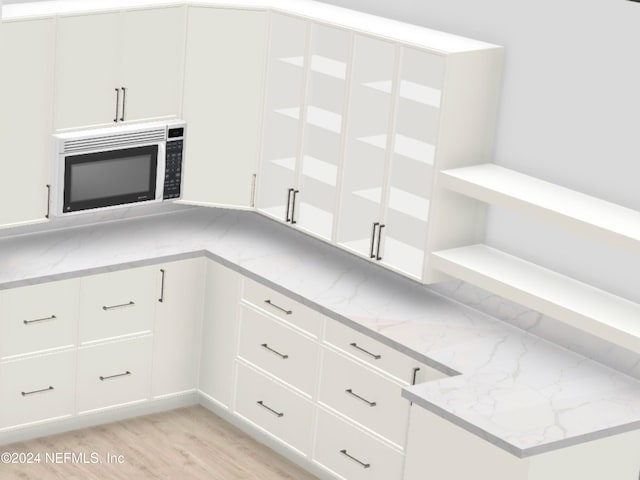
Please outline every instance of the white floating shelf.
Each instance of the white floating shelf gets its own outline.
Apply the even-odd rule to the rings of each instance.
[[[640,212],[578,192],[492,164],[483,164],[475,166],[449,170],[441,172],[440,182],[446,188],[476,199],[524,213],[565,226],[599,240],[640,252]]]
[[[310,70],[314,72],[323,74],[338,79],[344,80],[346,76],[346,64],[347,63],[319,55],[311,55],[311,61]],[[298,67],[304,67],[304,57],[300,56],[288,57],[278,59],[282,62]]]
[[[432,145],[414,138],[399,134],[395,135],[394,153],[429,165],[433,167],[435,155],[435,147]],[[386,149],[387,143],[387,135],[383,134],[356,138],[357,140],[381,149]]]
[[[302,174],[307,177],[311,178],[325,184],[335,187],[337,180],[337,166],[308,155],[303,155]]]
[[[627,348],[637,351],[640,347],[640,305],[488,246],[480,244],[434,252],[431,256],[431,267],[529,307],[563,322]]]
[[[433,107],[440,108],[441,98],[441,91],[430,87],[406,80],[402,80],[400,83],[399,97]],[[363,86],[385,93],[390,94],[392,90],[392,83],[390,79],[385,81],[380,81],[363,83]]]

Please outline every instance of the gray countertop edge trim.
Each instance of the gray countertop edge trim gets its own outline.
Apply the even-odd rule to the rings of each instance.
[[[558,450],[562,448],[573,446],[627,432],[640,428],[640,421],[628,423],[559,440],[528,448],[520,448],[505,440],[496,436],[442,408],[430,402],[424,398],[409,390],[410,387],[402,387],[402,396],[406,399],[423,408],[443,418],[490,443],[510,453],[519,458],[526,458]]]

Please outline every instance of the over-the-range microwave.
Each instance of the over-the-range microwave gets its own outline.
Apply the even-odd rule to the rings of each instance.
[[[53,161],[51,189],[51,212],[58,216],[145,203],[161,202],[180,198],[186,123],[180,120],[120,126],[58,134],[53,135],[55,152]]]

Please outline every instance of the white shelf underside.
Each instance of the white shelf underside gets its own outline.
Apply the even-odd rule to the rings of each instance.
[[[321,108],[313,106],[307,106],[307,112],[306,123],[331,132],[334,133],[341,133],[341,128],[342,118],[340,114],[337,114]],[[300,116],[300,109],[297,107],[293,107],[274,110],[277,113],[293,119],[298,120]]]
[[[425,142],[400,134],[395,134],[394,145],[394,153],[429,165],[433,166],[435,154],[435,146]],[[370,136],[360,137],[357,140],[381,149],[386,149],[387,145],[387,135],[384,134]]]
[[[347,63],[319,55],[311,55],[311,61],[310,70],[314,72],[323,74],[337,79],[344,80],[346,76],[346,64]],[[278,59],[282,62],[298,67],[304,67],[304,57],[300,56],[288,57]]]
[[[492,164],[483,164],[475,166],[443,171],[440,177],[442,185],[446,188],[487,203],[501,206],[565,226],[596,239],[640,253],[640,212],[590,196]]]
[[[401,80],[400,85],[399,94],[400,98],[409,100],[436,108],[440,108],[441,98],[441,91],[437,89],[406,80]],[[392,80],[379,81],[363,83],[363,86],[385,93],[391,94],[392,88]]]
[[[488,246],[478,244],[470,246],[434,252],[431,258],[432,267],[455,277],[469,282],[534,309],[549,316],[627,348],[637,351],[640,347],[640,305]]]

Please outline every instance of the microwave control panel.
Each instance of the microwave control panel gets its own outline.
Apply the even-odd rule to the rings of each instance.
[[[184,135],[184,128],[169,128],[167,137],[166,148],[165,176],[164,181],[163,200],[179,198],[181,194],[181,182],[182,174]]]

